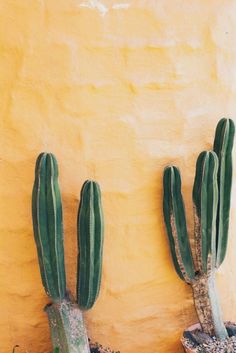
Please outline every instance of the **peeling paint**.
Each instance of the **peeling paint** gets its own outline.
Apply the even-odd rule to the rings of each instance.
[[[127,9],[131,6],[130,5],[129,3],[122,3],[114,4],[111,6],[107,6],[100,1],[98,0],[89,0],[86,2],[84,2],[79,5],[79,7],[81,7],[93,9],[98,10],[101,15],[104,16],[112,9],[117,10]]]
[[[123,9],[128,9],[130,7],[130,3],[122,3],[118,4],[114,4],[112,7],[114,9],[118,9],[116,10]]]
[[[78,6],[92,9],[95,9],[99,11],[102,16],[106,15],[107,11],[108,13],[108,8],[101,2],[98,0],[91,0],[82,3]]]

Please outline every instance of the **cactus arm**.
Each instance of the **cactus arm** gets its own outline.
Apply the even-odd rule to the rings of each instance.
[[[216,255],[216,221],[218,198],[217,173],[218,169],[218,160],[217,155],[211,151],[209,152],[202,152],[199,156],[196,165],[196,173],[194,183],[193,194],[195,229],[196,253],[198,268],[201,272],[206,273],[214,267]]]
[[[77,227],[79,254],[78,261],[77,284],[77,302],[81,308],[86,308],[88,305],[90,295],[91,277],[93,270],[94,263],[91,261],[93,245],[91,243],[94,239],[92,235],[94,232],[94,217],[93,210],[91,207],[91,200],[93,192],[92,184],[85,182],[82,188],[81,192],[81,196],[78,217]]]
[[[94,249],[94,255],[95,253],[94,262],[94,284],[93,282],[94,290],[94,294],[93,301],[95,302],[98,297],[100,290],[101,281],[102,269],[103,244],[104,225],[103,216],[103,211],[101,201],[101,192],[100,188],[98,184],[97,183],[95,188],[94,186],[94,207],[96,211],[94,214],[95,218],[95,234],[97,234],[98,235],[95,240],[96,241]]]
[[[62,206],[60,192],[58,182],[58,169],[56,159],[52,154],[47,157],[47,171],[46,169],[47,177],[46,185],[47,189],[47,203],[50,217],[48,225],[49,235],[49,240],[51,252],[51,258],[53,269],[55,269],[55,274],[54,281],[56,281],[56,287],[57,287],[60,299],[64,298],[65,294],[65,278],[64,255],[63,237],[62,214]],[[51,218],[50,215],[54,215]]]
[[[232,179],[232,152],[235,130],[234,124],[232,120],[223,118],[219,122],[216,129],[214,144],[214,150],[218,156],[219,160],[218,181],[219,195],[219,199],[217,219],[217,255],[216,266],[219,267],[225,258],[228,240],[229,215],[230,211],[230,202]]]
[[[170,247],[172,258],[176,272],[182,280],[185,280],[184,276],[181,270],[181,268],[184,266],[180,258],[181,263],[180,265],[178,260],[181,256],[177,256],[177,253],[175,249],[176,247],[176,240],[175,242],[176,236],[176,228],[175,226],[173,231],[172,228],[174,224],[171,220],[171,216],[173,207],[171,207],[172,203],[171,179],[172,168],[173,167],[168,167],[164,169],[163,185],[164,189],[163,206],[163,210],[165,223],[169,240]],[[178,247],[177,250],[178,252]]]
[[[37,248],[39,265],[41,274],[42,282],[46,292],[49,296],[49,283],[52,277],[50,263],[44,260],[50,256],[49,252],[48,239],[44,237],[42,237],[41,232],[42,230],[47,228],[47,215],[44,209],[39,207],[39,205],[45,203],[45,194],[40,191],[44,188],[45,182],[45,173],[41,172],[44,170],[46,161],[46,154],[42,153],[38,156],[36,163],[35,172],[35,179],[33,188],[32,199],[32,213],[34,236]],[[38,174],[41,173],[41,175]]]
[[[181,179],[180,174],[177,168],[173,166],[165,168],[164,172],[163,181],[164,190],[163,207],[164,217],[173,261],[176,271],[180,278],[185,280],[189,284],[193,278],[194,280],[195,273],[191,250],[188,237],[187,230],[185,213],[184,204],[181,192]]]
[[[78,303],[82,309],[89,310],[93,305],[98,295],[100,288],[102,264],[103,229],[103,218],[99,185],[95,182],[91,181],[86,181],[83,186],[81,192],[81,197],[77,221],[79,254],[78,259],[77,299]]]
[[[46,292],[55,301],[64,299],[66,291],[66,283],[64,263],[63,230],[62,232],[62,210],[60,193],[57,178],[58,180],[58,172],[56,158],[51,154],[43,153],[39,155],[36,163],[35,174],[35,179],[32,198],[32,210],[34,234],[36,244],[38,253],[38,257],[42,281]]]

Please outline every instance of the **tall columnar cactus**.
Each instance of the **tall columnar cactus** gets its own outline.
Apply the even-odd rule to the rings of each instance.
[[[55,157],[51,154],[42,153],[39,156],[36,163],[35,174],[35,180],[32,197],[32,203],[33,225],[36,244],[37,246],[39,262],[43,285],[48,296],[52,298],[53,301],[63,300],[65,298],[66,290],[66,279],[64,261],[63,230],[62,217],[62,210],[61,197],[58,182],[58,167]]]
[[[214,335],[220,339],[224,339],[228,337],[222,318],[217,295],[215,281],[215,271],[220,266],[224,259],[227,246],[229,218],[231,186],[232,182],[232,151],[235,129],[233,121],[229,119],[221,119],[218,124],[216,130],[214,144],[214,151],[206,151],[201,153],[197,159],[195,179],[193,189],[194,221],[195,255],[196,261],[195,265],[193,258],[188,236],[186,222],[184,203],[181,192],[181,179],[179,170],[174,166],[167,167],[164,171],[163,183],[164,191],[163,205],[164,217],[174,265],[177,273],[179,277],[192,287],[194,300],[197,314],[201,325],[204,332],[212,336]]]
[[[81,192],[81,197],[78,215],[78,238],[79,248],[77,282],[78,282],[77,297],[77,303],[66,288],[66,280],[64,260],[63,230],[61,197],[58,182],[58,168],[56,158],[50,153],[41,153],[37,159],[35,171],[35,179],[32,197],[32,210],[34,234],[37,250],[42,282],[46,292],[52,302],[45,309],[49,319],[52,341],[54,349],[59,348],[60,353],[89,353],[90,351],[85,327],[83,321],[82,310],[91,308],[95,302],[98,296],[100,288],[102,264],[103,232],[103,217],[101,201],[101,194],[99,186],[96,182],[90,181],[85,182]]]

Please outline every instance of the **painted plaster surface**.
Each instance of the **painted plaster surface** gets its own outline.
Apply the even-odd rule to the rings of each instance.
[[[64,209],[65,239],[68,286],[74,290],[76,263],[76,215],[80,189],[85,179],[94,178],[101,184],[105,215],[105,234],[104,267],[101,294],[96,306],[85,315],[90,338],[124,353],[182,353],[179,338],[184,328],[196,321],[190,289],[177,278],[172,265],[162,217],[162,170],[168,163],[175,163],[183,171],[183,185],[190,231],[192,227],[191,191],[196,157],[201,150],[210,148],[216,123],[223,116],[236,118],[236,2],[232,0],[118,0],[0,0],[0,52],[1,182],[0,289],[0,353],[9,353],[15,344],[21,345],[19,352],[42,353],[51,351],[47,320],[43,308],[48,301],[41,285],[31,224],[31,192],[34,176],[34,163],[39,152],[47,150],[56,154],[60,168],[60,180]],[[228,256],[218,275],[218,280],[225,319],[236,319],[236,259],[235,179]]]

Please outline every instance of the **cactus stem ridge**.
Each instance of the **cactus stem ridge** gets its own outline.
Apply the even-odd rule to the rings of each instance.
[[[191,280],[188,275],[186,271],[184,266],[179,248],[179,246],[177,232],[175,220],[173,213],[170,216],[170,220],[174,242],[176,254],[177,260],[182,274],[186,283],[190,284],[191,282]]]

